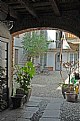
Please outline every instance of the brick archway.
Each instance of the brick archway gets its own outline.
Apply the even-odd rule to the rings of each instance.
[[[12,30],[11,29],[11,34],[13,34],[17,32],[21,32],[20,31],[24,32],[26,28],[27,29],[30,30],[31,29],[32,30],[36,28],[38,29],[45,28],[54,28],[54,29],[58,28],[69,32],[79,37],[80,37],[80,25],[79,21],[77,21],[76,17],[75,20],[72,19],[68,17],[59,17],[45,16],[46,17],[42,17],[42,20],[41,18],[40,22],[35,19],[31,20],[32,19],[26,19],[28,20],[25,19],[17,21],[16,22]]]

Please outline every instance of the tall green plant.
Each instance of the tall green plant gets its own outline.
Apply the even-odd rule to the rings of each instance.
[[[16,71],[15,75],[16,73],[16,78],[15,79],[18,84],[20,84],[20,87],[24,89],[24,93],[26,90],[27,92],[30,87],[30,82],[33,77],[35,73],[35,67],[34,67],[32,62],[27,62],[24,67],[21,67],[17,65],[18,66],[15,66]]]

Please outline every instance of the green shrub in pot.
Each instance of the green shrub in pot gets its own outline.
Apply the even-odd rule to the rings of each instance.
[[[15,66],[16,72],[15,71],[16,77],[15,78],[16,82],[20,85],[20,89],[21,87],[24,91],[24,93],[28,92],[28,89],[31,88],[31,80],[35,74],[35,68],[32,62],[30,61],[29,61],[22,67],[18,66],[20,65]]]

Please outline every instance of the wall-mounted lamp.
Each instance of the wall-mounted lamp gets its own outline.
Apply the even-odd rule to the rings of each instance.
[[[13,26],[14,22],[13,21],[9,21],[6,20],[2,22],[5,23],[9,31],[10,30],[14,27]]]
[[[5,19],[4,20],[0,19],[1,22],[5,23],[6,27],[7,25],[8,30],[11,30],[13,27],[15,19],[11,16],[10,15],[10,11],[8,7],[8,14],[7,14]]]

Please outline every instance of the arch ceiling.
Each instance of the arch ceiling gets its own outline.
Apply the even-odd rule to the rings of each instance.
[[[14,25],[12,29],[11,28],[11,33],[13,33],[22,30],[31,28],[44,27],[59,28],[70,32],[74,34],[79,37],[80,37],[80,0],[0,0],[0,20],[2,21],[6,19],[6,17],[11,20],[14,20]]]

